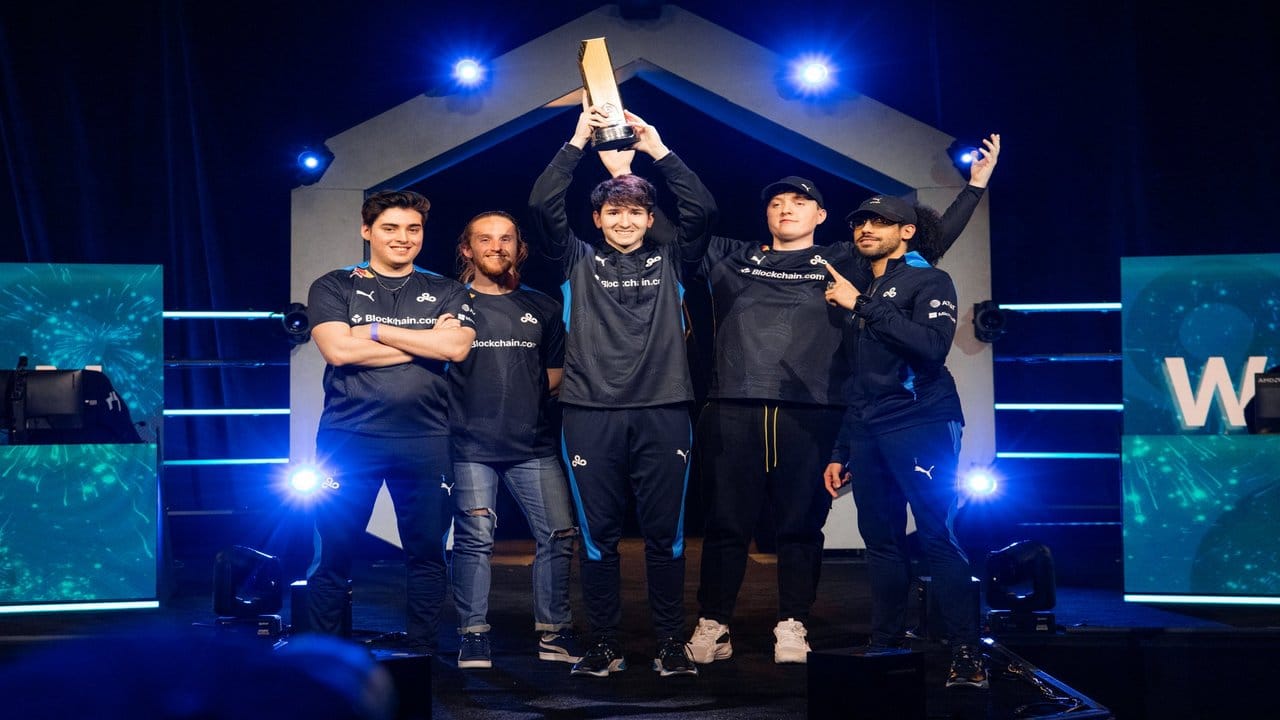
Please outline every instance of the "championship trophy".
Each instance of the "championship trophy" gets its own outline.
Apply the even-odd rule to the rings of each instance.
[[[610,125],[593,129],[592,146],[597,151],[625,149],[638,142],[635,133],[626,120],[612,65],[605,42],[604,37],[581,41],[579,53],[579,63],[587,105],[592,105],[607,115]]]

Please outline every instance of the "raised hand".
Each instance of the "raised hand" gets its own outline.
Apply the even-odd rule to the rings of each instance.
[[[988,138],[982,140],[985,149],[975,150],[975,156],[970,165],[970,177],[969,184],[978,187],[986,187],[997,163],[1000,150],[1000,134],[991,134]]]
[[[624,110],[626,120],[636,133],[637,142],[632,149],[648,153],[656,162],[671,152],[663,142],[656,128],[648,124],[639,116],[629,111]]]
[[[590,141],[595,128],[608,126],[607,116],[595,106],[585,106],[580,114],[572,137],[568,143],[583,150]]]

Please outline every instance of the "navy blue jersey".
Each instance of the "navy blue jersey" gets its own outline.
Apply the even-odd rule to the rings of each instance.
[[[547,368],[563,368],[565,337],[560,303],[544,294],[522,285],[511,293],[498,295],[470,292],[472,305],[485,319],[466,360],[451,365],[448,372],[450,388],[450,413],[454,461],[463,462],[518,462],[557,454],[558,439],[548,418],[553,400],[549,395]]]
[[[575,237],[565,216],[564,197],[583,152],[566,143],[535,183],[530,199],[539,241],[547,255],[560,260],[564,271],[563,291],[567,340],[564,377],[560,393],[561,403],[603,408],[646,407],[688,402],[694,398],[684,341],[682,264],[699,260],[706,249],[708,228],[715,212],[714,200],[695,174],[672,152],[655,163],[678,202],[679,225],[663,244],[646,240],[641,247],[625,255],[604,242],[598,248]]]
[[[410,362],[386,367],[326,366],[323,378],[325,401],[319,425],[320,430],[330,429],[390,437],[407,437],[448,434],[448,387],[444,377],[447,362],[417,358]],[[451,313],[466,327],[477,329],[476,318],[466,290],[459,282],[416,267],[407,277],[380,277],[364,263],[327,273],[312,284],[308,297],[308,314],[313,325],[339,321],[353,327],[375,322],[415,329],[430,329],[439,315]]]
[[[876,278],[864,292],[865,299],[853,314],[844,311],[850,340],[845,349],[858,372],[849,379],[846,394],[848,405],[834,460],[846,462],[846,433],[855,432],[883,433],[938,421],[964,421],[955,382],[944,364],[957,328],[957,295],[949,274],[931,266],[919,254],[910,251],[904,257],[890,260],[882,277]]]
[[[851,263],[850,243],[786,251],[714,236],[701,269],[710,285],[715,323],[715,359],[709,397],[715,399],[746,399],[821,405],[843,405],[842,384],[848,373],[847,357],[841,351],[845,312],[827,305],[823,296],[830,277],[823,265],[835,261],[837,269]]]

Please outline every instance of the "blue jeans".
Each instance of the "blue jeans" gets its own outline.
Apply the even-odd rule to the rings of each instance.
[[[453,553],[451,573],[460,634],[490,631],[487,616],[491,576],[490,560],[498,518],[495,510],[499,477],[503,480],[525,515],[536,544],[532,571],[535,631],[554,632],[570,628],[572,624],[569,590],[570,570],[576,532],[568,484],[559,460],[551,456],[514,463],[490,463],[460,462],[454,464],[455,483],[453,497],[455,507]]]

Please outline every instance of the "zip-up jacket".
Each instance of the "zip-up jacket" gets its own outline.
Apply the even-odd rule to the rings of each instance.
[[[847,434],[856,431],[879,434],[937,421],[964,421],[954,380],[944,364],[955,334],[958,313],[956,289],[948,273],[930,266],[918,253],[910,252],[903,257],[889,260],[884,275],[874,279],[863,293],[865,299],[847,319],[849,328],[846,349],[854,371],[846,385],[846,415],[832,460],[847,462]]]
[[[534,242],[547,257],[559,260],[563,269],[564,322],[567,338],[560,403],[592,407],[647,407],[688,402],[694,398],[684,341],[683,264],[699,262],[706,250],[709,228],[716,212],[715,201],[697,176],[672,152],[654,163],[677,201],[679,223],[671,242],[657,243],[646,237],[640,248],[624,255],[605,242],[596,247],[577,238],[569,226],[565,209],[565,194],[584,151],[565,143],[535,183],[529,202],[535,225]]]

